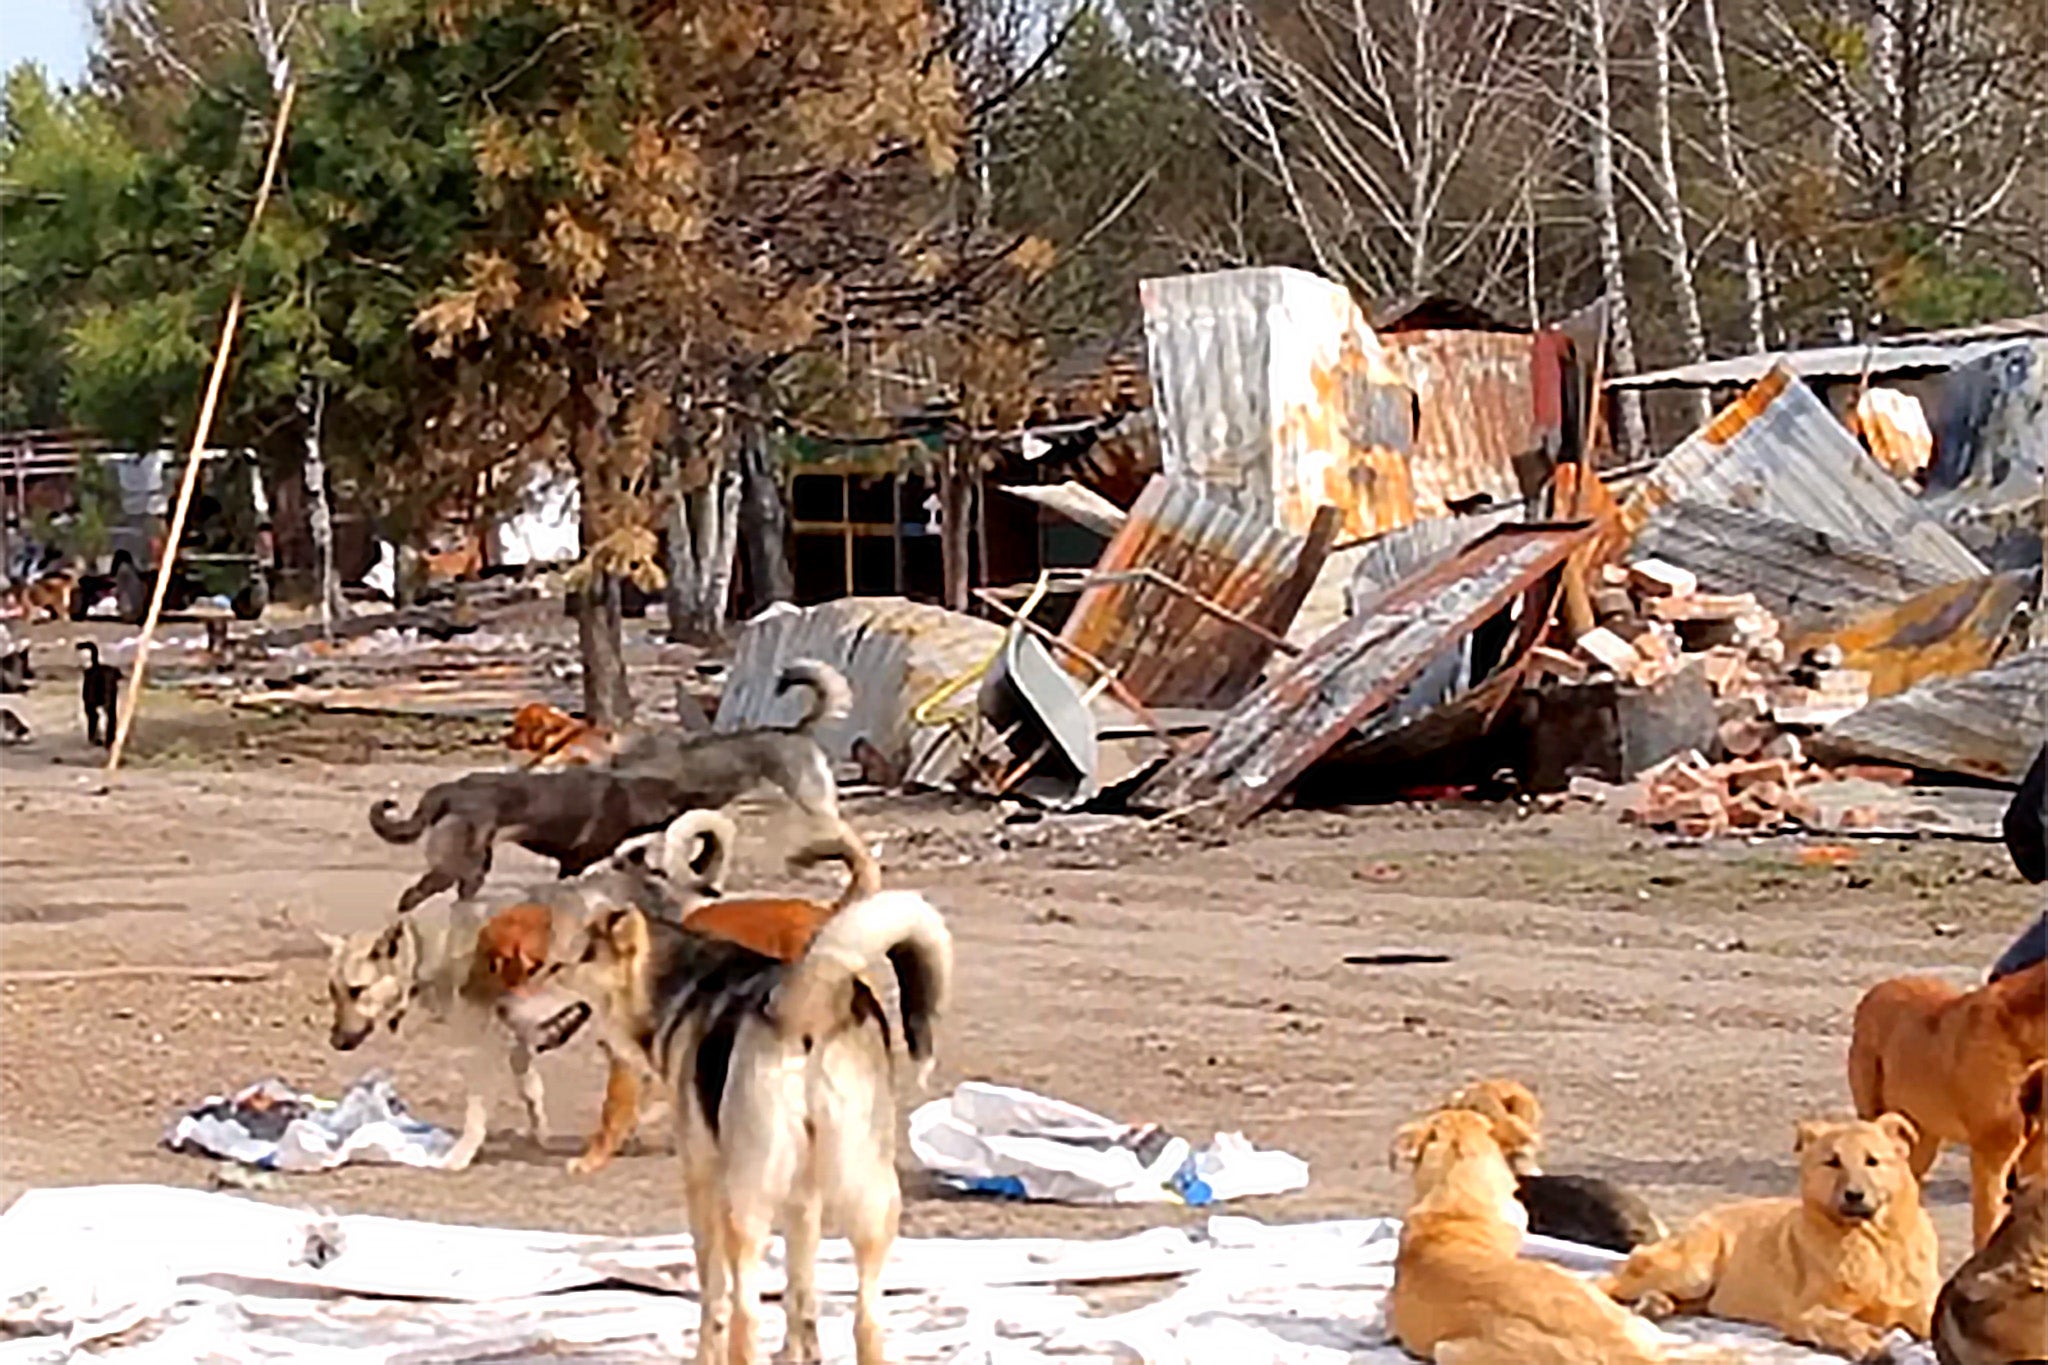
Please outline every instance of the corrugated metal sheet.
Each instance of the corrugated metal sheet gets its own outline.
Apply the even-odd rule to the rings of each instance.
[[[1199,480],[1297,534],[1306,532],[1319,505],[1334,505],[1342,512],[1341,536],[1354,539],[1405,524],[1417,515],[1408,457],[1414,438],[1414,400],[1346,288],[1305,272],[1279,267],[1143,280],[1139,287],[1165,474]]]
[[[1795,523],[1886,553],[1950,582],[1983,575],[1986,566],[1885,473],[1809,389],[1782,366],[1771,371],[1661,461],[1635,484],[1620,511],[1619,528],[1628,537],[1671,515],[1672,505],[1680,501],[1732,508]]]
[[[1219,605],[1283,637],[1323,561],[1329,544],[1274,528],[1260,513],[1239,511],[1196,483],[1161,476],[1151,480],[1094,568],[1099,575],[1150,567]],[[1092,585],[1080,595],[1060,637],[1116,671],[1120,682],[1148,706],[1221,707],[1230,705],[1252,685],[1274,649],[1270,643],[1154,582],[1126,581]],[[1086,665],[1061,652],[1061,665],[1085,682],[1094,680]]]
[[[1928,472],[1927,506],[1973,547],[2005,568],[2035,562],[2039,556],[2037,505],[2048,489],[2048,340],[2009,347],[1953,372],[1943,383],[1935,416],[1936,456]]]
[[[818,741],[834,759],[849,759],[855,739],[865,738],[914,785],[937,785],[950,777],[964,751],[952,722],[973,723],[977,692],[967,687],[934,713],[932,726],[917,726],[911,711],[946,682],[983,664],[998,648],[1005,632],[992,622],[901,598],[845,598],[805,609],[783,607],[764,612],[747,623],[739,639],[714,724],[720,731],[794,723],[808,702],[799,689],[778,697],[774,686],[784,666],[798,659],[817,659],[842,671],[852,687],[854,704],[847,719],[819,727]]]
[[[1431,518],[1383,535],[1344,553],[1353,557],[1346,610],[1353,615],[1370,610],[1373,604],[1414,576],[1446,560],[1472,542],[1519,519],[1518,508],[1507,507],[1460,518]]]
[[[1876,701],[1831,726],[1814,739],[1813,751],[1836,761],[1863,758],[2017,784],[2048,733],[2048,650],[2036,649],[1977,672],[1929,681],[1895,696]]]
[[[1142,791],[1145,803],[1163,809],[1176,809],[1219,797],[1232,817],[1244,820],[1278,798],[1305,768],[1375,712],[1389,705],[1424,668],[1590,540],[1593,528],[1582,525],[1505,527],[1408,582],[1368,614],[1354,617],[1319,641],[1308,653],[1254,691],[1219,721],[1204,745],[1175,757]]]
[[[1731,358],[1609,379],[1609,389],[1722,388],[1750,385],[1778,367],[1808,379],[1851,379],[1866,375],[1874,378],[1948,370],[1974,361],[2012,343],[2010,337],[1940,344],[1887,343],[1883,341]]]
[[[1633,553],[1663,559],[1694,571],[1705,591],[1728,594],[1749,592],[1794,630],[1815,630],[1845,622],[1868,609],[1906,602],[1921,592],[1953,580],[1952,575],[1905,562],[1879,549],[1758,513],[1681,501],[1670,506],[1635,539]]]
[[[1795,637],[1787,647],[1796,652],[1831,643],[1844,651],[1844,666],[1870,673],[1870,694],[1874,699],[1899,693],[1926,679],[1969,673],[1989,666],[2006,647],[2018,609],[2028,598],[2033,575],[2014,572],[1936,587],[1895,606],[1883,607],[1825,631]]]
[[[1536,408],[1532,364],[1533,338],[1526,334],[1473,331],[1420,330],[1390,334],[1384,341],[1418,399],[1419,419],[1410,467],[1418,518],[1448,516],[1450,502],[1484,492],[1501,502],[1519,502],[1522,496],[1514,459],[1539,451],[1544,444],[1535,427]]]
[[[1077,482],[1069,480],[1058,484],[1046,485],[1004,485],[1001,490],[1016,497],[1050,509],[1086,528],[1106,537],[1114,536],[1126,519],[1124,511],[1106,498]]]

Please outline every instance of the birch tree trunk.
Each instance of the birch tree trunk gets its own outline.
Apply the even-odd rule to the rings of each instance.
[[[679,493],[673,500],[668,527],[665,598],[668,612],[670,640],[681,643],[711,644],[722,636],[730,592],[740,497],[739,470],[713,447],[709,477],[701,486]]]
[[[775,475],[766,422],[760,410],[764,398],[759,385],[750,381],[734,385],[737,401],[728,420],[734,448],[733,457],[739,480],[738,535],[747,570],[748,616],[772,603],[793,600],[796,589],[788,551],[789,519]]]
[[[1738,153],[1734,129],[1733,105],[1718,11],[1719,0],[1699,0],[1705,38],[1713,120],[1722,177],[1738,206],[1738,239],[1740,243],[1749,350],[1761,354],[1766,348],[1766,287],[1760,247],[1756,234],[1754,196]]]
[[[328,490],[322,439],[326,386],[316,382],[300,400],[307,419],[302,476],[308,502],[308,516],[315,553],[315,584],[323,637],[332,640],[335,623],[348,615],[336,567],[331,502]]]
[[[1656,159],[1656,184],[1659,222],[1686,360],[1697,364],[1709,358],[1685,224],[1683,199],[1678,175],[1672,125],[1672,76],[1673,34],[1684,0],[1656,0],[1650,16],[1654,78],[1653,113]],[[1691,396],[1696,425],[1704,425],[1712,416],[1711,394],[1705,390],[1695,390]]]
[[[1616,194],[1614,112],[1613,108],[1607,0],[1585,0],[1591,41],[1595,102],[1591,152],[1593,188],[1603,280],[1610,311],[1614,373],[1625,376],[1637,372]],[[1640,395],[1630,390],[1619,397],[1625,460],[1640,460],[1648,444]]]

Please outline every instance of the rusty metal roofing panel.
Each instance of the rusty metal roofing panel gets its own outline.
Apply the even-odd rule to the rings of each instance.
[[[1620,511],[1620,531],[1631,536],[1672,515],[1672,505],[1681,501],[1724,507],[1789,521],[1888,554],[1949,582],[1983,575],[1987,568],[1874,461],[1810,390],[1788,370],[1778,366],[1731,403],[1636,482]]]
[[[2006,783],[2018,783],[2048,732],[2048,649],[2035,649],[1976,672],[1928,681],[1900,694],[1871,703],[1815,736],[1813,751],[1834,760],[1867,758]]]
[[[1720,594],[1749,592],[1791,628],[1812,630],[1843,622],[1868,609],[1905,602],[1923,591],[1953,580],[1952,575],[1902,561],[1883,550],[1787,521],[1735,509],[1682,501],[1672,504],[1635,538],[1634,554],[1659,558],[1694,571],[1704,591]]]
[[[975,689],[966,687],[934,716],[935,725],[921,727],[911,718],[913,709],[946,682],[983,664],[1000,647],[1004,629],[979,618],[898,597],[840,599],[805,609],[774,607],[747,622],[739,638],[714,724],[719,731],[794,723],[809,702],[800,689],[778,696],[774,686],[784,666],[798,659],[817,659],[842,671],[854,693],[849,717],[818,727],[818,742],[836,759],[849,758],[855,739],[866,738],[898,771],[933,781],[947,777],[950,764],[933,755],[934,740],[954,721],[971,721],[975,707]]]
[[[1159,476],[1148,484],[1094,568],[1102,576],[1140,568],[1153,569],[1229,611],[1255,621],[1274,635],[1284,635],[1315,572],[1328,546],[1271,526],[1261,514],[1241,512],[1196,483]],[[1271,643],[1152,581],[1116,581],[1092,585],[1080,595],[1060,637],[1115,670],[1121,683],[1149,706],[1224,707],[1249,689],[1273,651]],[[1061,664],[1085,682],[1093,679],[1088,667],[1062,652]]]
[[[1404,584],[1367,615],[1355,616],[1325,636],[1302,657],[1245,698],[1216,724],[1205,744],[1175,757],[1142,791],[1146,805],[1176,810],[1220,797],[1231,817],[1244,820],[1277,799],[1304,769],[1375,712],[1389,705],[1426,665],[1562,563],[1593,535],[1590,524],[1504,527]]]
[[[2032,573],[2010,572],[1935,587],[1902,603],[1867,612],[1828,630],[1795,636],[1787,646],[1794,653],[1831,643],[1843,651],[1843,666],[1870,673],[1869,695],[1875,699],[1893,695],[1929,678],[1962,674],[1988,667],[2006,647],[2019,610],[2031,594]]]
[[[1201,480],[1291,531],[1305,534],[1318,506],[1335,505],[1343,513],[1340,536],[1355,539],[1407,523],[1416,513],[1408,459],[1413,440],[1413,398],[1346,288],[1301,270],[1261,268],[1143,280],[1140,289],[1164,473]]]
[[[1536,428],[1532,336],[1498,332],[1421,330],[1390,334],[1384,341],[1417,396],[1419,420],[1410,467],[1418,518],[1447,516],[1450,502],[1485,492],[1501,502],[1521,500],[1514,459],[1542,448]]]

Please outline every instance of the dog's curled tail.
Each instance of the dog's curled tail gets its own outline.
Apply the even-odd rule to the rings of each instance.
[[[840,911],[826,923],[802,960],[791,968],[778,989],[772,1013],[783,1036],[816,1040],[852,1022],[854,978],[887,958],[897,980],[905,1043],[922,1083],[932,1067],[935,1024],[949,994],[953,944],[941,914],[918,893],[898,890],[881,892]]]
[[[431,821],[428,801],[423,799],[410,817],[398,818],[398,803],[385,798],[372,805],[368,814],[369,822],[375,833],[389,843],[411,843],[417,841]]]
[[[850,713],[853,699],[851,688],[843,674],[832,666],[817,660],[805,659],[794,661],[784,667],[777,680],[776,691],[779,695],[797,686],[810,688],[812,700],[804,715],[792,728],[796,733],[810,735],[820,723],[841,720]]]

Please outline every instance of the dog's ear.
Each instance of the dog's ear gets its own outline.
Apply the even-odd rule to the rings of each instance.
[[[315,928],[314,933],[333,958],[339,959],[346,953],[348,946],[348,939],[344,936],[332,934]]]
[[[1825,1120],[1802,1120],[1795,1125],[1795,1134],[1794,1153],[1799,1154],[1822,1139],[1835,1125]]]
[[[1432,1118],[1413,1121],[1398,1128],[1390,1146],[1388,1156],[1389,1168],[1393,1170],[1412,1169],[1419,1164],[1423,1154],[1435,1136],[1435,1125]]]
[[[1911,1119],[1900,1113],[1885,1113],[1875,1120],[1876,1125],[1899,1149],[1902,1156],[1910,1155],[1919,1137],[1919,1131]]]
[[[2020,1111],[2030,1125],[2039,1125],[2048,1119],[2048,1063],[2036,1065],[2027,1072],[2020,1085],[2018,1101]]]

